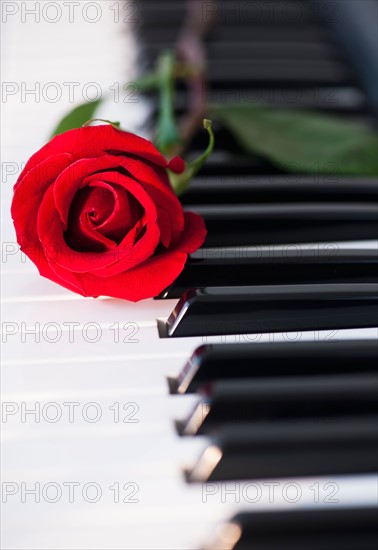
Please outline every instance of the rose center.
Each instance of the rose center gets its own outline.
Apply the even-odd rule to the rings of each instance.
[[[139,202],[122,187],[118,185],[100,181],[77,191],[70,208],[68,220],[68,227],[65,233],[65,240],[72,249],[83,252],[88,251],[102,252],[113,248],[120,243],[125,236],[142,217],[144,211]]]

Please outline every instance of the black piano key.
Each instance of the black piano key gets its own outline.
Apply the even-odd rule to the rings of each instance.
[[[356,373],[377,373],[378,355],[378,343],[377,339],[365,340],[337,340],[337,335],[331,335],[330,339],[325,341],[291,342],[216,344],[208,344],[198,347],[194,352],[177,377],[168,378],[170,393],[193,393],[203,386],[218,381],[228,382],[239,379],[259,380],[280,377],[305,377],[327,376]]]
[[[354,72],[346,66],[334,61],[290,60],[271,60],[267,59],[255,60],[252,59],[244,60],[233,59],[235,60],[213,60],[208,69],[208,78],[211,85],[221,85],[226,82],[230,81],[234,82],[236,86],[252,82],[256,84],[266,85],[270,85],[271,81],[275,85],[285,85],[288,81],[299,86],[305,83],[314,85],[318,83],[329,86],[352,85],[355,81]]]
[[[260,0],[254,0],[253,4],[235,4],[233,0],[219,0],[215,3],[211,0],[203,3],[201,12],[204,18],[214,15],[218,23],[226,23],[232,26],[236,25],[252,27],[257,24],[268,24],[274,28],[278,26],[296,26],[300,24],[310,24],[319,23],[319,14],[315,7],[306,2],[296,0],[280,9],[274,1]],[[145,8],[144,12],[143,23],[156,27],[157,19],[162,26],[175,24],[176,28],[180,24],[187,8],[186,0],[163,0],[157,4],[155,0],[141,0],[137,3]]]
[[[244,204],[273,203],[277,205],[283,203],[294,204],[304,202],[330,203],[365,202],[378,199],[378,186],[375,178],[355,178],[325,175],[309,176],[282,175],[260,176],[253,174],[242,176],[225,176],[219,173],[219,176],[200,176],[192,180],[189,190],[179,198],[183,204],[191,208],[195,205]]]
[[[330,507],[319,509],[285,510],[269,512],[243,512],[236,515],[218,530],[218,534],[213,542],[206,546],[206,550],[217,550],[222,547],[231,550],[358,550],[375,550],[378,545],[378,536],[377,507],[335,508]]]
[[[237,177],[241,175],[248,175],[252,173],[259,175],[282,175],[284,171],[267,160],[257,156],[246,155],[241,154],[240,150],[235,154],[234,149],[236,145],[234,138],[229,132],[222,132],[224,143],[223,148],[217,148],[208,159],[201,169],[201,174],[206,177],[222,174],[225,176]],[[198,135],[194,136],[193,143],[197,149],[191,149],[194,158],[200,155],[207,146],[207,138],[201,131],[201,138],[197,139]],[[201,141],[203,146],[200,154],[197,148],[201,146]]]
[[[322,330],[373,327],[378,326],[378,284],[326,284],[324,285],[286,285],[251,287],[226,287],[199,289],[187,291],[180,300],[166,322],[166,336],[171,337],[219,335],[236,334],[254,334],[278,332]],[[164,336],[164,329],[160,326],[161,336]]]
[[[246,89],[252,85],[259,87],[264,86],[277,87],[285,84],[292,87],[311,86],[318,88],[326,86],[352,85],[355,81],[355,74],[344,60],[336,45],[332,42],[319,24],[319,14],[315,16],[311,9],[304,13],[304,4],[300,3],[300,20],[290,20],[278,12],[273,14],[271,8],[264,3],[254,8],[259,10],[258,21],[252,22],[242,14],[235,3],[231,3],[231,11],[214,3],[204,3],[203,18],[209,16],[208,7],[212,16],[215,8],[216,22],[211,31],[206,44],[208,60],[208,76],[212,88],[229,88],[231,82],[236,87]],[[150,3],[144,3],[141,18],[141,36],[146,46],[147,66],[151,68],[159,52],[174,45],[184,16],[182,3],[166,17],[161,17],[161,11],[154,9]]]
[[[247,204],[229,205],[197,205],[191,208],[203,216],[205,220],[208,232],[205,243],[206,247],[299,243],[308,242],[357,240],[370,239],[375,239],[378,233],[378,208],[375,203],[339,204],[310,203],[312,204],[265,204],[251,205]]]
[[[223,381],[213,383],[203,389],[203,396],[187,419],[175,423],[181,435],[199,435],[211,433],[229,424],[254,423],[273,420],[279,422],[288,420],[309,418],[319,420],[325,417],[345,417],[378,413],[378,372],[328,376],[273,378],[254,380]]]
[[[303,60],[311,62],[333,62],[343,66],[345,64],[336,51],[329,43],[323,42],[315,42],[303,43],[301,49],[296,42],[284,41],[278,43],[270,40],[252,43],[251,40],[240,41],[228,43],[216,42],[210,42],[207,47],[207,56],[212,62],[225,60],[230,61],[244,60],[247,61],[260,61],[264,60],[269,61],[298,61]],[[144,49],[144,53],[150,58],[156,59],[162,47],[162,41],[150,42]]]
[[[255,103],[268,103],[274,106],[291,108],[298,107],[338,115],[348,115],[349,120],[362,120],[365,115],[371,115],[364,95],[355,87],[334,86],[330,87],[310,87],[302,88],[298,87],[286,88],[282,86],[273,88],[263,88],[252,84],[248,87],[240,88],[233,86],[231,81],[227,87],[207,89],[203,93],[203,98],[214,104],[231,104],[244,102]],[[178,117],[187,112],[188,93],[179,82],[175,105],[175,111]],[[198,151],[205,142],[199,130],[192,142]],[[313,178],[320,178],[324,174],[316,174]],[[372,126],[373,116],[368,124]],[[216,137],[217,146],[219,141],[218,135]]]
[[[251,33],[251,25],[229,24],[232,20],[220,22],[224,24],[216,25],[212,30],[208,42],[217,43],[249,42],[251,51],[256,44],[270,42],[277,44],[278,50],[282,42],[296,44],[299,50],[303,45],[310,44],[322,44],[327,43],[326,36],[322,28],[317,24],[303,26],[299,25],[276,25],[273,30],[268,24],[264,25],[256,25]],[[148,28],[143,28],[142,38],[145,43],[159,43],[166,46],[174,44],[180,29],[176,26],[166,26],[163,33],[160,25],[156,24]],[[164,18],[161,18],[161,24],[164,25]],[[142,13],[141,18],[141,23],[144,16]],[[273,22],[273,17],[270,22]]]
[[[355,86],[306,86],[273,86],[269,88],[252,83],[242,88],[236,87],[231,80],[228,84],[224,83],[222,87],[216,86],[206,91],[206,98],[213,103],[223,104],[239,102],[259,103],[282,107],[295,108],[299,107],[313,110],[318,109],[327,112],[343,113],[351,116],[355,114],[368,113],[369,108],[364,94]],[[184,111],[188,101],[187,96],[178,93],[176,105],[179,110]]]
[[[342,86],[352,85],[355,81],[353,72],[337,59],[318,57],[313,57],[311,51],[302,50],[302,57],[299,53],[294,57],[293,52],[298,52],[298,45],[283,43],[281,50],[279,45],[273,44],[274,52],[269,53],[267,49],[271,44],[267,43],[247,53],[243,56],[237,55],[237,50],[243,50],[243,45],[234,45],[235,57],[213,57],[208,68],[208,80],[213,88],[224,87],[227,82],[232,82],[236,87],[242,83],[246,83],[250,86],[260,84],[266,86],[272,83],[275,87],[284,86],[288,83],[295,83],[299,86],[319,83],[324,86]],[[154,49],[153,56],[156,60],[159,43]]]
[[[324,418],[317,420],[301,420],[289,422],[268,422],[255,425],[250,424],[234,425],[222,429],[207,447],[193,468],[186,472],[187,480],[191,482],[207,482],[233,480],[310,476],[368,473],[376,471],[378,458],[378,415],[347,418]]]
[[[321,244],[304,244],[297,246],[265,246],[229,248],[225,247],[215,248],[204,248],[191,255],[182,272],[172,284],[156,298],[178,298],[187,290],[191,288],[204,288],[210,286],[238,286],[280,284],[348,283],[372,283],[378,281],[378,258],[376,242],[372,242],[371,248],[361,249],[357,242],[354,246],[340,248],[337,243]]]

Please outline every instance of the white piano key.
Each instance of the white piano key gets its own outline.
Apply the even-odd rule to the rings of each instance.
[[[151,355],[144,359],[138,355],[128,358],[121,355],[117,357],[108,358],[94,357],[80,362],[76,360],[67,362],[48,362],[21,364],[14,363],[2,366],[2,387],[8,398],[15,400],[54,398],[61,399],[68,394],[78,396],[108,395],[122,391],[141,393],[161,393],[167,397],[168,385],[165,378],[169,374],[178,372],[188,359],[185,353],[169,353],[157,355]]]
[[[121,496],[125,495],[123,480],[131,479],[124,476],[120,482],[108,475],[99,482],[96,477],[70,477],[78,483],[75,501],[67,504],[67,494],[63,499],[63,491],[67,491],[67,487],[63,485],[65,478],[59,478],[54,482],[62,491],[62,498],[58,503],[52,504],[43,500],[34,504],[30,498],[23,504],[19,494],[12,502],[10,496],[5,516],[8,520],[7,511],[11,517],[6,535],[11,544],[22,544],[26,533],[28,542],[37,540],[41,545],[35,548],[69,548],[74,539],[77,548],[96,548],[100,549],[117,548],[134,550],[147,548],[160,549],[190,550],[199,547],[220,522],[228,519],[237,512],[249,510],[253,511],[320,507],[329,507],[365,504],[373,505],[376,494],[372,488],[377,480],[374,476],[356,476],[349,478],[324,478],[273,480],[252,484],[247,480],[238,486],[215,487],[218,491],[210,501],[202,486],[187,487],[182,480],[162,477],[153,483],[138,485],[138,503],[114,502],[114,490],[109,489],[119,483]],[[88,480],[101,489],[101,499],[95,503],[84,502],[81,493]],[[256,502],[248,502],[244,496],[245,488],[252,485],[257,496],[259,490],[262,494]],[[288,485],[300,492],[300,501],[288,502]],[[314,503],[317,487],[322,495],[322,501]],[[21,517],[24,528],[23,534],[17,528],[20,523],[13,520]],[[60,535],[58,545],[55,541],[57,531]],[[42,491],[47,481],[41,479]],[[272,487],[274,487],[274,497],[272,501]],[[250,490],[250,497],[256,498]],[[23,482],[17,479],[18,486]],[[331,502],[324,502],[328,497]],[[71,529],[64,529],[68,524]],[[28,480],[28,486],[33,484]]]
[[[2,342],[7,344],[3,351],[3,365],[18,364],[34,364],[76,361],[102,360],[122,357],[132,360],[154,358],[155,355],[174,354],[187,358],[195,348],[205,343],[238,343],[249,342],[253,343],[295,341],[329,341],[350,338],[377,338],[378,328],[332,330],[277,333],[224,335],[177,338],[160,338],[156,326],[145,326],[141,323],[130,321],[126,319],[124,323],[102,324],[98,318],[84,325],[73,325],[75,315],[69,325],[61,325],[53,321],[44,325],[35,323],[31,328],[18,323],[2,324]]]
[[[139,326],[156,326],[156,317],[168,317],[178,300],[165,300],[159,301],[150,299],[135,303],[109,298],[85,298],[73,293],[69,293],[58,296],[46,296],[44,300],[40,295],[20,298],[3,299],[2,312],[4,322],[17,323],[20,327],[22,322],[26,329],[34,326],[38,323],[43,327],[52,322],[59,324],[62,331],[69,330],[68,326],[64,327],[63,323],[78,322],[83,325],[94,322],[98,319],[99,306],[101,310],[101,324],[111,326],[117,323],[137,322]]]

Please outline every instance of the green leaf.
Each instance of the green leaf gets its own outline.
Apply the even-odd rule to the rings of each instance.
[[[254,153],[266,158],[274,164],[291,172],[328,173],[347,175],[373,176],[378,175],[378,134],[359,124],[346,121],[336,116],[320,114],[303,110],[294,110],[251,104],[236,104],[234,105],[217,105],[210,108],[211,115],[229,128],[238,142],[247,152]]]
[[[81,127],[84,123],[93,118],[93,115],[95,111],[100,104],[102,100],[100,99],[95,101],[90,102],[86,102],[78,106],[72,110],[61,120],[52,133],[50,139],[56,135],[72,129]]]

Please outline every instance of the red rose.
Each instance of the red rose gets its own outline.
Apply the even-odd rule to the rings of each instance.
[[[12,206],[12,214],[18,241],[23,251],[37,266],[41,275],[79,294],[96,297],[103,295],[135,301],[156,295],[173,282],[183,269],[188,254],[199,248],[205,240],[206,230],[202,218],[193,213],[184,213],[180,202],[170,187],[166,169],[181,173],[184,167],[183,160],[177,157],[169,163],[149,141],[130,133],[117,130],[109,124],[72,130],[57,136],[31,157],[15,185]]]

